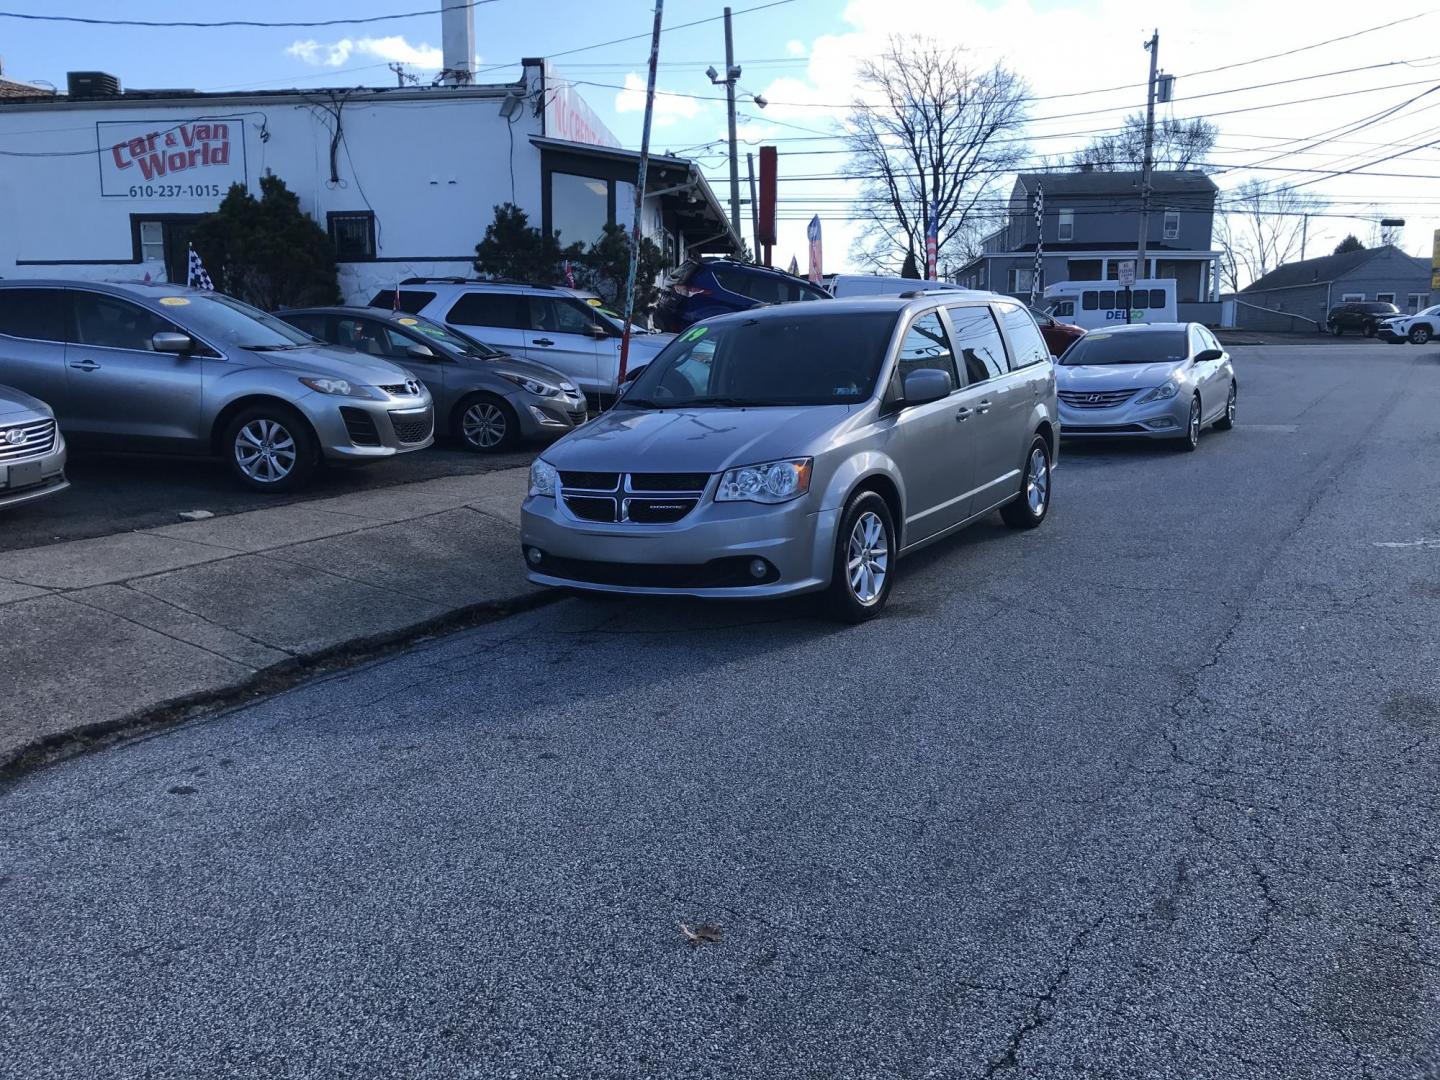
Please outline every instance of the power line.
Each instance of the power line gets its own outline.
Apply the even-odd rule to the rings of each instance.
[[[499,0],[467,0],[462,4],[448,9],[432,8],[375,16],[299,21],[234,20],[210,21],[161,21],[106,18],[0,11],[0,17],[28,21],[124,27],[205,29],[214,28],[321,28],[345,25],[358,25],[440,15],[446,10],[473,9]]]

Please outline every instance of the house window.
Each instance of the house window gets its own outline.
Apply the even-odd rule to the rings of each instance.
[[[370,260],[376,258],[374,214],[368,211],[358,212],[327,212],[328,230],[338,261],[359,261]]]
[[[1391,303],[1392,305],[1395,301],[1395,292],[1378,292],[1376,298],[1378,302]]]
[[[140,221],[139,226],[139,241],[140,253],[142,262],[163,262],[165,258],[165,248],[164,225],[159,221]]]
[[[1410,293],[1407,299],[1407,310],[1409,314],[1414,314],[1418,312],[1429,305],[1429,293]]]
[[[1164,214],[1163,229],[1163,239],[1177,239],[1180,234],[1180,220],[1178,211],[1171,211],[1167,210]]]
[[[565,247],[578,242],[588,245],[600,240],[610,219],[610,181],[603,179],[559,172],[553,172],[550,177],[551,191],[551,227],[558,232],[561,246]]]
[[[1057,230],[1057,241],[1069,241],[1073,240],[1074,222],[1074,211],[1066,209],[1058,211]]]
[[[1010,292],[1015,293],[1027,293],[1031,290],[1034,273],[1033,268],[1012,268],[1010,272]]]
[[[1365,293],[1343,293],[1341,299],[1342,302],[1355,302],[1364,301],[1365,297]]]

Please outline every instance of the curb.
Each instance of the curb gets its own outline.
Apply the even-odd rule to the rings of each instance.
[[[139,737],[176,727],[206,711],[243,706],[252,698],[280,693],[318,676],[390,656],[422,640],[486,624],[552,604],[567,597],[563,590],[548,589],[505,600],[477,602],[397,629],[357,638],[275,663],[243,678],[212,689],[188,694],[118,717],[82,725],[68,731],[48,735],[0,754],[0,795],[27,776],[57,763]]]

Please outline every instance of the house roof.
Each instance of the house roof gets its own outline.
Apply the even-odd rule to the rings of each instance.
[[[18,82],[0,76],[0,99],[17,99],[47,97],[54,96],[54,91],[47,88],[26,83]]]
[[[1142,172],[1065,171],[1019,173],[1016,184],[1032,191],[1037,186],[1043,187],[1047,198],[1055,196],[1097,196],[1139,194]],[[1208,175],[1198,171],[1153,171],[1151,175],[1151,190],[1157,194],[1214,194],[1219,189]]]
[[[1379,248],[1366,249],[1287,263],[1262,276],[1240,291],[1246,293],[1332,282],[1388,250],[1404,254],[1390,244]],[[1425,266],[1424,260],[1414,259],[1418,266]]]

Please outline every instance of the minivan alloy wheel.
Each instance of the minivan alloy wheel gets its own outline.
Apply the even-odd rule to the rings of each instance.
[[[298,454],[295,439],[282,424],[270,418],[255,418],[240,428],[234,442],[233,451],[237,467],[249,479],[262,484],[272,484],[285,480],[294,469]]]
[[[473,403],[465,412],[462,419],[462,432],[465,440],[480,448],[488,449],[498,446],[504,441],[508,432],[508,421],[502,410],[496,404],[486,401]]]
[[[877,514],[867,510],[857,518],[851,532],[847,547],[846,567],[851,591],[860,603],[867,606],[876,603],[883,593],[889,562],[889,545],[885,526]]]
[[[1043,450],[1037,446],[1032,449],[1028,461],[1025,480],[1025,496],[1032,515],[1039,516],[1043,514],[1047,503],[1050,475],[1047,458]]]

